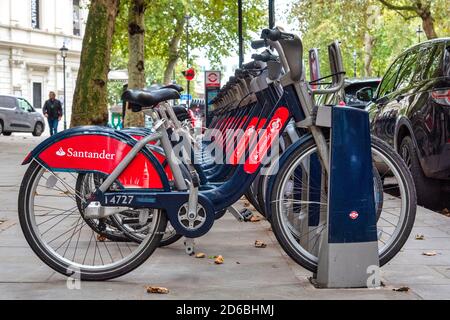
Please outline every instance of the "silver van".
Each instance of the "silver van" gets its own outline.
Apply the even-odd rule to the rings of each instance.
[[[12,132],[30,132],[35,136],[39,136],[45,131],[45,119],[43,115],[35,110],[28,101],[24,98],[6,95],[0,95],[0,134],[7,136],[11,135]]]

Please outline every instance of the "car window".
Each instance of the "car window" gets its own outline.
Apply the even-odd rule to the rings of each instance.
[[[444,72],[444,76],[450,77],[450,42],[448,42],[447,41],[446,46],[444,61],[444,66],[443,68]]]
[[[24,99],[18,99],[20,109],[25,112],[32,112],[33,110],[32,106]]]
[[[380,98],[394,91],[395,89],[395,85],[400,67],[401,67],[403,62],[405,58],[405,55],[402,55],[394,62],[388,70],[384,77],[380,86],[377,94],[377,98]]]
[[[4,108],[8,108],[13,109],[16,107],[16,102],[15,98],[6,96],[0,96],[0,107]]]
[[[414,81],[426,80],[436,78],[441,76],[440,71],[441,69],[442,57],[444,49],[444,43],[439,43],[433,46],[429,46],[421,50],[421,54],[419,58],[418,67],[418,71]]]
[[[419,48],[409,52],[406,57],[401,68],[398,76],[398,80],[396,81],[395,90],[402,89],[407,87],[413,83],[413,79],[418,71],[417,65],[418,67],[418,62],[420,54]]]

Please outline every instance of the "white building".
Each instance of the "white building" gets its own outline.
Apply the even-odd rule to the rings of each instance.
[[[76,81],[82,45],[82,39],[88,12],[85,0],[0,0],[0,94],[10,94],[24,97],[36,108],[41,108],[48,95],[48,91],[54,91],[59,99],[63,102],[63,61],[60,50],[64,43],[69,50],[66,60],[66,75],[67,119],[69,124],[70,119],[72,99]]]

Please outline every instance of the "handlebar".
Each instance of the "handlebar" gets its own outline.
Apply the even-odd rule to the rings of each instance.
[[[272,54],[270,51],[266,50],[259,54],[253,54],[251,58],[257,61],[267,62],[270,61],[278,61],[278,57]]]
[[[262,48],[267,47],[267,44],[265,40],[255,40],[251,42],[251,47],[254,49],[258,49]]]
[[[278,29],[263,29],[261,34],[261,38],[265,40],[277,41],[282,40],[292,40],[296,37],[294,35],[289,33],[283,32]]]
[[[248,63],[242,65],[242,69],[251,70],[260,69],[264,68],[263,67],[260,62],[256,61],[252,61]]]

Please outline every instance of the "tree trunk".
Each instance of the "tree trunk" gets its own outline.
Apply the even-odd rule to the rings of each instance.
[[[426,9],[419,13],[419,14],[422,20],[422,23],[423,29],[428,39],[433,39],[438,37],[434,27],[434,20],[429,9]]]
[[[145,27],[144,16],[146,8],[146,0],[131,0],[131,4],[129,9],[128,20],[129,50],[128,73],[129,73],[128,86],[129,89],[143,89],[145,86],[144,49]],[[144,116],[143,112],[134,113],[128,111],[125,120],[125,127],[135,126],[139,127],[143,127],[145,124]]]
[[[71,123],[71,127],[83,125],[106,125],[108,121],[107,98],[107,82],[110,64],[111,50],[116,18],[119,10],[119,4],[120,0],[91,0],[85,35],[83,41],[79,70],[73,100]]]
[[[364,35],[364,76],[367,77],[371,77],[372,75],[372,68],[371,64],[373,59],[373,49],[375,38],[366,31]]]
[[[177,20],[173,36],[169,43],[169,51],[168,58],[166,66],[164,73],[164,78],[163,80],[164,84],[168,84],[171,82],[173,71],[180,56],[179,49],[180,42],[183,35],[184,25],[184,21],[185,21],[184,17]]]

